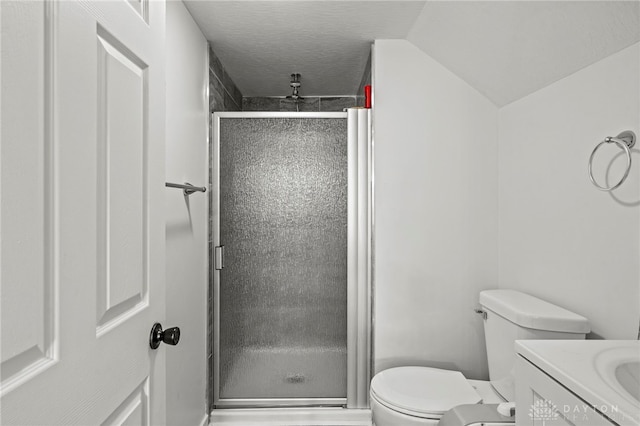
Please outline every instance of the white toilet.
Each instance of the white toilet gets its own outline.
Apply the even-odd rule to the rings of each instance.
[[[495,404],[507,401],[515,401],[513,369],[515,362],[514,340],[535,339],[583,339],[590,330],[587,319],[557,306],[520,292],[512,290],[488,290],[480,293],[479,302],[482,308],[490,381],[467,380],[460,372],[433,368],[412,366],[392,368],[376,374],[371,383],[370,395],[374,426],[414,426],[437,425],[443,414],[454,407],[465,404]]]

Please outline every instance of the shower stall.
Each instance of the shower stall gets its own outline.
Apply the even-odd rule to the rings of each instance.
[[[211,312],[213,325],[210,363],[211,375],[210,408],[258,407],[333,407],[364,408],[368,406],[368,385],[370,377],[371,260],[371,171],[369,110],[351,109],[344,113],[228,112],[213,113],[212,121],[212,220],[213,304]]]

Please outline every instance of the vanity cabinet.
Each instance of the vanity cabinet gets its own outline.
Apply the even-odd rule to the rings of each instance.
[[[586,402],[578,397],[563,385],[554,379],[520,354],[518,354],[516,364],[516,426],[601,426],[616,425]]]

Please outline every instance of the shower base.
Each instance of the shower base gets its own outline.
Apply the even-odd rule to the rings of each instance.
[[[234,361],[227,371],[221,371],[222,387],[222,395],[227,399],[239,399],[243,401],[277,399],[306,399],[319,398],[335,400],[333,404],[325,402],[321,405],[343,405],[347,402],[339,400],[346,398],[346,376],[347,356],[346,347],[293,347],[291,348],[244,348],[233,356]],[[286,405],[281,402],[274,405]]]

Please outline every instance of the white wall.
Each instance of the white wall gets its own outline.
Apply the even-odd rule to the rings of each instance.
[[[182,332],[180,343],[176,347],[164,346],[167,356],[167,425],[196,425],[202,423],[206,410],[206,325],[208,233],[208,194],[195,193],[185,199],[181,190],[167,188],[166,259],[167,309],[165,327],[179,326]],[[166,79],[167,100],[166,181],[179,183],[188,182],[198,186],[207,186],[208,180],[207,148],[208,134],[208,63],[207,42],[181,1],[168,1],[167,6],[167,56]]]
[[[632,170],[626,183],[612,195],[596,190],[587,177],[587,161],[595,145],[608,135],[614,136],[628,129],[640,134],[640,44],[628,48],[505,107],[500,110],[499,145],[499,206],[500,242],[499,275],[500,287],[519,289],[565,307],[590,319],[594,335],[610,339],[633,339],[637,337],[640,312],[639,239],[640,207],[640,150],[634,149]],[[607,160],[614,157],[619,149],[610,147],[597,154],[596,171],[602,182]],[[611,180],[617,179],[620,170],[613,170]]]
[[[393,366],[410,364],[459,369],[471,378],[486,378],[487,370],[481,319],[473,312],[480,290],[497,287],[497,108],[483,96],[406,40],[380,40],[374,44],[374,89],[375,221],[374,314],[375,318],[374,359],[376,372]]]

